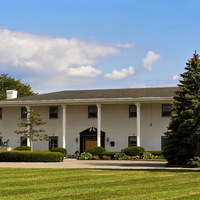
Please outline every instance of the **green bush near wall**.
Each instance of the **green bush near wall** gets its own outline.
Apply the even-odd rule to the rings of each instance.
[[[13,150],[22,151],[31,151],[31,147],[27,146],[19,146],[17,147]]]
[[[20,151],[1,151],[0,154],[0,162],[59,162],[63,161],[64,157],[62,153],[56,152],[38,152]]]
[[[135,156],[140,155],[144,152],[144,148],[143,147],[135,146],[131,146],[133,147],[128,147],[124,149],[124,153],[129,156]]]
[[[98,154],[106,152],[105,148],[96,146],[92,147],[86,150],[86,152],[88,152],[92,154],[93,156],[96,155],[100,155]]]
[[[147,151],[150,153],[155,156],[159,156],[163,155],[163,152],[161,151]]]
[[[50,151],[54,152],[58,152],[63,153],[64,157],[66,156],[67,152],[68,151],[64,148],[58,147],[56,148],[54,148]]]

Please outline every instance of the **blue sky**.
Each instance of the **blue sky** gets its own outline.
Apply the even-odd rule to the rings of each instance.
[[[175,86],[178,82],[179,74],[184,72],[185,63],[191,58],[195,49],[199,54],[200,40],[200,28],[199,24],[200,14],[200,1],[196,0],[178,0],[174,1],[168,0],[63,0],[20,0],[16,1],[12,0],[0,0],[0,73],[7,73],[13,77],[31,85],[34,91],[40,93],[61,90],[76,89],[119,88],[142,87],[156,87]]]

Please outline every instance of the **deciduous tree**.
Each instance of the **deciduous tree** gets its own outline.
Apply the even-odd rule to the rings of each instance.
[[[24,139],[30,140],[30,143],[31,151],[33,151],[33,141],[43,141],[43,140],[47,141],[49,140],[49,136],[46,134],[42,134],[46,131],[40,127],[45,124],[47,123],[45,122],[44,122],[42,117],[41,114],[41,113],[34,112],[32,109],[31,111],[27,112],[27,118],[22,118],[20,123],[17,124],[20,130],[15,130],[14,133],[17,134],[22,134]],[[22,127],[22,131],[21,129]]]

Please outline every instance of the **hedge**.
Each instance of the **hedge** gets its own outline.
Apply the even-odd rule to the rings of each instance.
[[[135,146],[131,146],[133,147],[128,147],[124,149],[124,153],[129,156],[135,156],[140,155],[144,152],[144,148],[143,147]]]
[[[64,148],[58,147],[56,148],[54,148],[50,151],[54,152],[58,152],[63,153],[64,157],[66,156],[67,152],[68,151]]]
[[[92,147],[90,147],[90,148],[86,150],[86,152],[91,153],[93,155],[100,155],[98,154],[106,152],[105,148],[96,146]]]
[[[104,156],[109,156],[113,159],[115,159],[114,155],[115,157],[115,155],[121,153],[119,152],[102,152],[104,153],[100,153],[97,155],[101,158]]]
[[[163,155],[163,152],[161,151],[146,151],[148,152],[155,156],[159,156]]]
[[[38,152],[20,151],[0,151],[0,162],[59,162],[63,161],[64,157],[62,153],[56,152]]]
[[[27,146],[19,146],[17,147],[13,150],[22,151],[31,151],[31,147]]]

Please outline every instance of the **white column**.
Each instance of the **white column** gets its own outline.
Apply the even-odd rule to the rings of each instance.
[[[98,107],[97,114],[97,146],[99,146],[100,148],[101,144],[101,104],[97,104],[97,109]]]
[[[31,121],[30,120],[30,112],[29,114],[30,110],[30,106],[26,106],[27,112],[27,122]],[[27,139],[27,146],[30,146],[30,141],[29,136]],[[28,132],[28,137],[29,135],[30,131],[30,126],[27,127]]]
[[[62,105],[62,147],[65,148],[66,148],[66,105]]]
[[[137,109],[137,146],[140,146],[140,108],[141,104],[140,103],[136,103]]]

